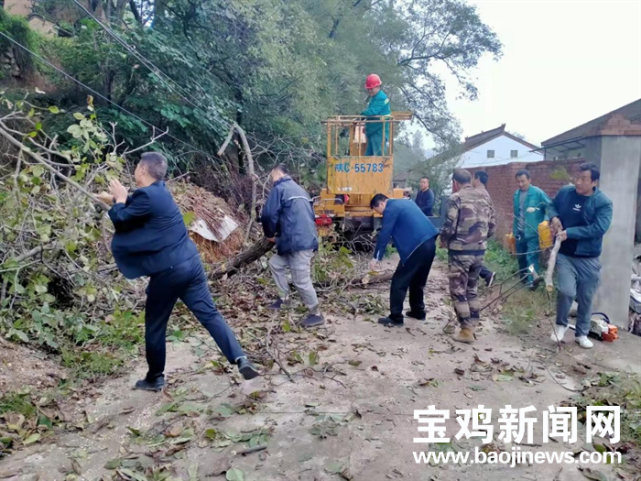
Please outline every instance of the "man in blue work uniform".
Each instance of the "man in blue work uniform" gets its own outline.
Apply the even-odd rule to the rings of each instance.
[[[371,209],[383,216],[381,230],[378,237],[373,259],[369,265],[373,271],[379,270],[381,261],[385,254],[387,246],[391,237],[400,256],[400,261],[392,279],[390,294],[390,315],[377,321],[384,326],[403,326],[404,320],[402,309],[408,288],[410,292],[410,309],[405,315],[420,320],[425,320],[424,290],[435,254],[438,231],[415,203],[399,199],[389,199],[383,194],[375,194],[370,203]]]
[[[385,154],[384,149],[384,142],[386,146],[389,136],[389,122],[385,122],[385,127],[382,121],[376,122],[373,120],[380,120],[381,116],[391,116],[390,102],[387,96],[381,89],[381,81],[379,76],[373,73],[367,77],[365,87],[370,98],[368,108],[361,113],[369,121],[365,123],[365,131],[367,142],[366,156],[380,156]]]
[[[166,331],[169,318],[176,301],[180,298],[212,336],[229,362],[237,365],[245,379],[251,379],[259,375],[255,367],[249,362],[232,331],[216,308],[209,291],[207,279],[197,248],[189,237],[182,215],[171,194],[163,181],[167,171],[167,162],[164,156],[158,153],[151,152],[143,154],[134,174],[138,189],[129,196],[126,188],[117,180],[112,180],[109,194],[103,193],[98,197],[115,205],[107,212],[115,227],[115,233],[112,243],[112,252],[118,267],[126,278],[133,279],[144,276],[150,277],[145,308],[145,329],[146,357],[149,369],[146,377],[135,384],[136,389],[159,391],[164,387],[164,371],[166,360]]]
[[[515,192],[513,198],[514,215],[513,226],[513,234],[516,240],[517,258],[522,281],[528,285],[531,289],[535,289],[537,285],[532,274],[528,269],[531,265],[537,274],[541,275],[539,260],[539,240],[538,225],[546,219],[546,210],[551,201],[544,191],[531,184],[531,176],[528,170],[520,170],[515,175],[519,188]],[[537,280],[543,279],[540,276]]]

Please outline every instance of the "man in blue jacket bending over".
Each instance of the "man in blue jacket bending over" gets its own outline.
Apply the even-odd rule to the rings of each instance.
[[[410,309],[405,315],[420,320],[425,320],[424,290],[435,254],[438,231],[415,203],[397,199],[389,199],[383,194],[375,194],[369,205],[374,211],[383,216],[382,227],[378,237],[373,259],[370,264],[371,270],[378,270],[391,237],[400,255],[400,261],[392,279],[390,295],[390,316],[379,319],[379,323],[385,326],[404,326],[403,305],[409,287],[410,293]]]
[[[111,180],[110,194],[102,193],[100,199],[114,203],[108,214],[116,228],[112,244],[112,253],[121,272],[128,279],[149,276],[145,309],[145,329],[146,357],[149,369],[146,377],[135,384],[135,388],[152,391],[160,391],[165,383],[163,374],[166,361],[166,331],[169,318],[177,300],[181,299],[212,336],[229,362],[237,365],[246,380],[260,375],[247,359],[234,334],[216,308],[209,291],[206,275],[196,246],[190,239],[180,211],[163,180],[167,171],[167,161],[163,155],[151,152],[143,154],[135,170],[134,176],[138,189],[129,196],[126,188],[117,180]]]
[[[311,278],[311,263],[314,253],[318,248],[317,232],[314,213],[312,207],[312,201],[305,190],[292,180],[285,165],[279,164],[271,172],[273,187],[262,211],[261,222],[265,236],[271,241],[276,243],[277,254],[272,256],[269,263],[272,274],[279,291],[279,298],[268,308],[277,310],[289,302],[289,284],[286,274],[286,267],[290,269],[292,280],[308,310],[308,314],[299,324],[304,327],[309,328],[324,325],[324,320],[319,311],[319,302]]]

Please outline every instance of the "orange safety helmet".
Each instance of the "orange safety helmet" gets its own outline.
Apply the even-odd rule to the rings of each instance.
[[[382,83],[380,77],[376,74],[371,74],[367,77],[365,85],[366,90],[367,89],[371,89],[380,86]]]

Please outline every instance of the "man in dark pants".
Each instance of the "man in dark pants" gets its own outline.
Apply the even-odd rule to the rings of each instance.
[[[472,181],[472,186],[477,189],[487,192],[487,188],[486,188],[489,177],[486,171],[481,170],[474,173],[474,177]],[[487,288],[492,287],[496,276],[496,273],[487,268],[485,264],[483,264],[480,272],[479,277],[485,281]]]
[[[429,182],[430,182],[428,177],[422,177],[420,180],[420,189],[416,196],[415,201],[417,205],[421,210],[425,216],[433,216],[434,196],[433,191],[429,187]]]
[[[229,362],[237,365],[245,379],[252,379],[259,375],[255,367],[248,361],[232,331],[216,308],[209,291],[206,276],[196,247],[189,237],[180,211],[163,181],[167,171],[167,161],[160,153],[144,153],[136,169],[134,175],[138,189],[129,196],[126,188],[116,180],[112,180],[110,187],[111,194],[101,194],[101,200],[111,200],[114,204],[108,213],[116,230],[112,243],[112,251],[118,267],[126,278],[132,279],[144,276],[150,276],[145,309],[145,328],[146,356],[149,369],[145,378],[136,383],[135,388],[153,391],[161,390],[165,383],[163,374],[166,360],[166,331],[169,318],[177,300],[181,299],[212,336]]]
[[[384,194],[376,194],[370,202],[370,206],[374,211],[383,216],[381,230],[378,237],[373,259],[370,264],[371,270],[378,270],[391,237],[401,259],[392,279],[390,294],[390,316],[378,319],[379,323],[385,326],[403,326],[404,322],[403,311],[403,305],[408,289],[410,290],[410,311],[406,312],[406,316],[421,320],[425,320],[424,290],[435,254],[437,230],[421,211],[416,204],[399,199],[388,199]]]

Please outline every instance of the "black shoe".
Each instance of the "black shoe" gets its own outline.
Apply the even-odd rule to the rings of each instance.
[[[243,376],[245,380],[250,380],[255,378],[259,376],[260,374],[253,364],[249,362],[249,361],[246,357],[242,357],[238,359],[237,363],[239,371]]]
[[[297,324],[301,327],[307,328],[316,327],[324,324],[325,321],[322,315],[318,314],[309,314]]]
[[[539,286],[540,285],[544,282],[544,278],[540,276],[536,278],[533,281],[531,288],[532,290],[536,290]]]
[[[165,381],[164,376],[161,376],[152,381],[147,380],[146,378],[138,381],[135,384],[134,389],[149,391],[157,392],[162,390],[165,385]]]
[[[415,313],[410,310],[405,312],[405,316],[411,318],[423,321],[426,319],[426,315],[423,311],[422,315],[421,313]]]
[[[386,327],[403,327],[405,322],[401,321],[395,321],[388,317],[378,318],[378,323]]]
[[[492,286],[494,283],[496,275],[496,272],[492,272],[489,278],[486,279],[486,284],[488,288],[492,287]]]
[[[279,298],[267,307],[269,308],[267,309],[275,310],[279,310],[284,307],[288,306],[289,303],[285,300]]]

